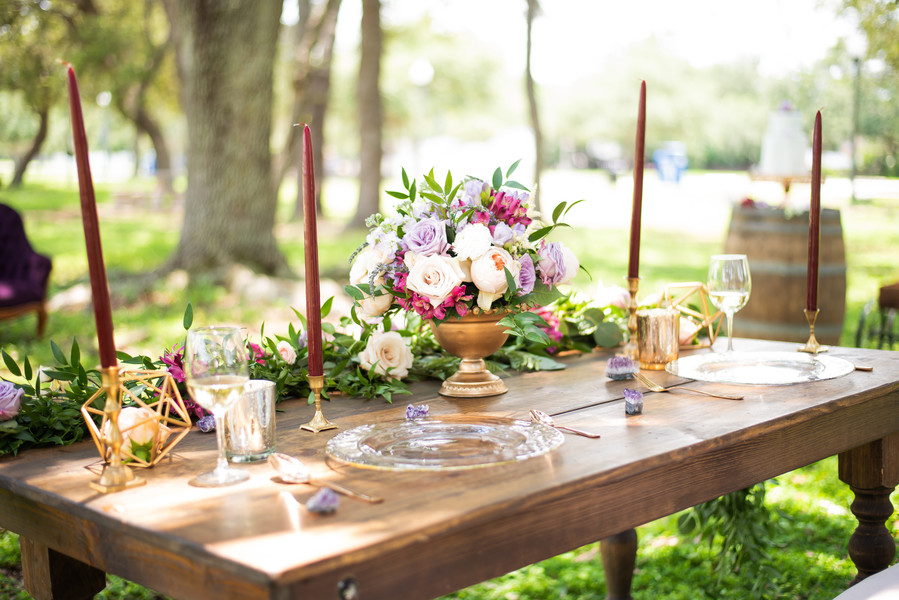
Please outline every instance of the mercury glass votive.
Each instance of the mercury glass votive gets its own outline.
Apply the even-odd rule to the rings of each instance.
[[[677,359],[679,343],[679,326],[680,314],[678,310],[671,308],[658,308],[656,309],[645,309],[637,311],[637,332],[638,354],[641,368],[653,370],[663,370],[668,363]]]

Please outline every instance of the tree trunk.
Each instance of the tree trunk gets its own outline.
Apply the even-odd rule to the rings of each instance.
[[[167,267],[183,268],[192,273],[220,271],[237,262],[268,274],[287,273],[286,261],[277,247],[274,232],[276,193],[273,183],[270,147],[273,95],[273,70],[281,9],[281,0],[165,0],[175,42],[183,105],[188,124],[187,147],[188,186],[185,198],[185,216],[179,244]]]
[[[533,201],[536,208],[541,209],[539,197],[540,185],[540,180],[544,166],[542,131],[540,125],[535,86],[531,68],[532,42],[532,30],[533,22],[539,10],[538,0],[527,0],[527,34],[526,57],[526,87],[535,146],[535,169],[534,180],[535,188]]]
[[[48,130],[48,121],[49,109],[44,108],[38,111],[39,121],[39,129],[28,151],[16,161],[13,179],[10,181],[10,187],[18,187],[22,185],[25,172],[29,163],[37,156],[47,136]]]
[[[370,214],[378,211],[380,191],[382,150],[382,109],[379,85],[380,66],[382,47],[382,33],[380,23],[380,0],[363,0],[360,69],[358,87],[360,129],[360,192],[357,212],[349,224],[351,228],[364,228],[365,220]]]
[[[159,125],[146,110],[145,106],[141,105],[137,106],[132,118],[139,133],[145,133],[150,139],[156,155],[156,176],[161,192],[166,195],[174,195],[173,176],[171,164],[171,156],[161,129]]]

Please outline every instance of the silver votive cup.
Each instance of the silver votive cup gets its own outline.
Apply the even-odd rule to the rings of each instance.
[[[637,322],[638,355],[641,369],[663,370],[668,363],[677,359],[679,343],[679,326],[680,314],[678,310],[672,308],[642,309],[636,312]]]
[[[264,460],[275,451],[276,432],[275,423],[275,382],[263,380],[250,380],[245,386],[244,392],[239,400],[227,411],[224,421],[225,425],[224,432],[226,457],[234,463],[254,462]]]

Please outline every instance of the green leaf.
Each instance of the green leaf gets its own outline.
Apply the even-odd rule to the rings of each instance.
[[[448,195],[453,186],[452,185],[453,182],[451,173],[452,172],[448,171],[443,189],[444,194]]]
[[[504,183],[504,186],[509,188],[518,189],[528,192],[530,192],[529,188],[518,182],[513,180],[509,180]]]
[[[321,318],[325,319],[327,317],[331,310],[333,302],[333,296],[327,299],[324,304],[323,303],[320,310]]]
[[[344,286],[346,292],[349,296],[355,300],[360,301],[364,300],[364,293],[357,287],[349,284]]]
[[[75,338],[73,338],[71,349],[71,364],[74,365],[80,364],[80,349]]]
[[[431,192],[421,191],[419,195],[432,201],[439,203],[444,200],[438,195]]]
[[[559,219],[565,210],[566,205],[567,207],[567,202],[563,201],[555,207],[553,211],[552,216],[553,223],[558,223]]]
[[[52,354],[59,364],[64,365],[68,365],[67,360],[65,355],[60,348],[52,339],[50,342]]]
[[[404,168],[402,168],[402,179],[404,187],[408,190],[409,186],[409,179],[407,174]]]
[[[30,380],[33,375],[33,370],[28,357],[27,354],[24,359],[24,368],[23,372],[25,380]]]
[[[506,178],[510,177],[511,175],[516,169],[521,161],[521,159],[518,159],[510,166],[506,172]]]
[[[53,379],[61,381],[73,381],[76,379],[76,375],[73,373],[49,369],[45,369],[44,374]]]
[[[409,192],[409,200],[414,202],[416,195],[416,184],[414,180],[413,180],[410,187]]]
[[[504,272],[508,288],[510,294],[514,295],[517,290],[517,286],[513,276],[507,267],[504,267]]]
[[[492,180],[492,186],[495,190],[499,190],[503,183],[502,172],[501,168],[497,167],[493,175]]]
[[[546,226],[535,231],[531,233],[529,237],[529,241],[534,242],[539,240],[544,237],[555,228],[552,226]]]
[[[188,302],[183,316],[183,328],[188,331],[191,327],[193,322],[193,310],[191,302]]]
[[[430,189],[439,192],[443,191],[441,186],[437,182],[433,174],[433,170],[428,174],[424,175],[424,178]]]
[[[15,376],[20,377],[22,374],[18,366],[15,362],[13,358],[4,350],[2,350],[2,357],[5,364],[8,370]]]
[[[620,327],[616,324],[612,322],[604,322],[599,324],[593,334],[593,338],[598,347],[609,348],[617,346],[623,339],[623,334]]]
[[[390,196],[395,198],[404,200],[409,198],[409,195],[405,193],[387,190],[386,193]]]

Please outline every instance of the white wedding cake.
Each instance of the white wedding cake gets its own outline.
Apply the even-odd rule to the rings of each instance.
[[[784,102],[777,111],[772,112],[769,118],[768,127],[764,135],[761,152],[761,158],[758,172],[763,175],[785,176],[792,175],[805,175],[810,170],[806,163],[807,136],[802,127],[801,117],[798,110],[793,109],[789,102]]]

